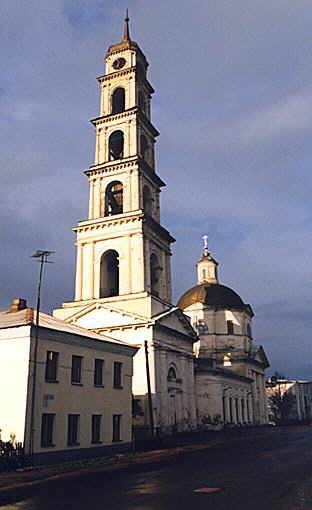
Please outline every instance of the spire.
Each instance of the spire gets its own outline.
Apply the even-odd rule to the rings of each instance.
[[[214,284],[218,284],[218,278],[217,269],[218,263],[211,255],[208,248],[208,237],[209,236],[205,235],[202,237],[203,241],[203,245],[202,258],[197,262],[198,284],[200,285],[205,283]]]
[[[130,41],[131,39],[130,40],[129,24],[129,20],[128,7],[126,10],[126,15],[124,21],[124,30],[123,41]]]

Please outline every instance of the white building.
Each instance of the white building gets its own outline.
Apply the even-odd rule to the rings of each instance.
[[[199,340],[195,345],[195,354],[197,358],[195,365],[197,408],[198,420],[199,424],[209,422],[225,424],[264,424],[268,422],[267,407],[266,403],[264,371],[269,365],[267,358],[262,347],[255,344],[252,337],[252,319],[254,314],[250,305],[244,303],[240,296],[230,288],[220,284],[217,270],[218,264],[208,251],[207,239],[205,235],[205,244],[202,257],[197,264],[197,285],[189,290],[180,298],[178,305],[190,318],[193,326],[198,332]]]
[[[0,418],[1,440],[24,443],[25,454],[34,454],[36,461],[41,462],[99,455],[111,451],[129,449],[132,439],[132,404],[131,397],[132,375],[132,358],[138,349],[124,343],[64,322],[40,312],[39,329],[34,324],[34,310],[27,308],[25,300],[15,299],[10,310],[0,312],[0,387],[1,401]]]
[[[286,416],[284,417],[285,421],[294,422],[312,422],[312,382],[310,381],[291,380],[271,377],[267,379],[266,392],[268,399],[268,410],[270,423],[283,418],[280,412],[274,412],[269,397],[276,396],[281,400],[286,395],[291,397],[289,409],[286,410]]]

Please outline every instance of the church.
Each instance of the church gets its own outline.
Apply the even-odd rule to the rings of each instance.
[[[92,120],[95,132],[95,162],[85,173],[89,184],[89,216],[75,227],[77,248],[75,298],[53,312],[54,318],[131,345],[138,349],[133,361],[134,425],[138,431],[169,433],[209,426],[264,424],[268,421],[264,385],[264,371],[269,365],[264,350],[253,342],[252,327],[253,310],[233,290],[219,283],[216,261],[209,252],[206,237],[201,258],[197,264],[198,278],[197,284],[180,298],[177,305],[172,304],[171,286],[171,245],[175,240],[161,224],[160,205],[160,193],[165,184],[155,169],[155,149],[158,132],[151,120],[151,101],[154,90],[148,79],[148,62],[139,45],[130,38],[128,14],[125,20],[122,41],[108,48],[105,58],[105,73],[98,78],[100,93],[100,115]]]

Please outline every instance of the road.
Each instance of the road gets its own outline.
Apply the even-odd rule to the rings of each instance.
[[[226,447],[216,446],[208,450],[186,453],[154,466],[150,465],[138,471],[106,473],[78,473],[73,477],[55,479],[14,498],[10,502],[0,507],[6,510],[104,510],[196,510],[312,510],[312,427],[292,427],[280,429],[272,429],[262,436],[256,439],[252,436],[228,441]]]

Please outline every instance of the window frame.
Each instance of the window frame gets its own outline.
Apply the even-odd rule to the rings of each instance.
[[[97,414],[93,414],[91,417],[91,444],[100,444],[103,442],[102,439],[102,415]]]
[[[123,389],[123,362],[118,361],[114,361],[113,364],[113,388],[116,389]],[[119,367],[118,369],[117,371],[117,367]]]
[[[82,387],[82,369],[83,357],[78,355],[72,355],[71,377],[71,384],[74,385],[81,385]],[[79,358],[80,362],[80,363],[77,370],[79,377],[76,379],[74,378],[75,374],[74,360],[78,360]]]
[[[94,386],[97,387],[104,387],[104,373],[105,361],[104,359],[96,358],[94,360]],[[102,382],[97,381],[99,370],[101,375],[100,380]],[[97,364],[98,366],[100,363],[100,369],[97,368]]]
[[[47,350],[46,353],[45,378],[45,382],[50,383],[57,383],[58,368],[59,352],[50,350]],[[50,353],[51,354],[53,355],[53,359],[51,361],[49,358]],[[48,372],[52,372],[52,377],[48,377],[51,373]]]
[[[41,418],[41,428],[40,435],[41,439],[40,440],[40,444],[41,448],[45,448],[54,447],[55,445],[54,441],[55,423],[55,418],[56,414],[54,413],[42,413]],[[50,421],[51,418],[51,423]]]
[[[232,320],[228,320],[226,321],[227,323],[227,334],[230,335],[234,335],[234,324]]]
[[[67,446],[79,446],[80,424],[80,414],[68,414],[67,423]],[[73,426],[74,424],[74,428],[72,428]]]
[[[112,433],[113,431],[112,438],[112,442],[120,442],[122,441],[121,436],[121,425],[122,415],[120,414],[113,414],[112,420],[113,422],[113,428]]]

